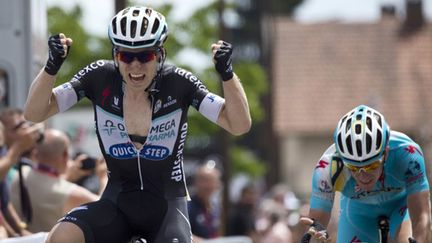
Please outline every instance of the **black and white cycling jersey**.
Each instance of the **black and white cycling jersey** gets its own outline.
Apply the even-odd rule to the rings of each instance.
[[[106,160],[110,175],[110,181],[120,182],[122,191],[139,190],[148,190],[158,194],[162,194],[167,198],[186,196],[185,178],[183,170],[183,152],[187,131],[187,113],[189,106],[192,106],[211,121],[216,122],[221,108],[224,103],[224,99],[209,92],[202,82],[192,73],[180,68],[170,65],[165,65],[160,78],[154,84],[150,91],[150,96],[152,107],[152,123],[145,143],[140,149],[136,149],[129,137],[123,115],[123,83],[122,78],[112,61],[100,60],[89,65],[77,73],[71,81],[54,89],[60,112],[65,111],[85,96],[93,102],[96,130],[101,150]]]

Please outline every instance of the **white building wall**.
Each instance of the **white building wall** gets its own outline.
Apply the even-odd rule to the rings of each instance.
[[[284,182],[291,187],[291,188],[297,195],[306,199],[309,198],[311,190],[311,181],[314,168],[319,159],[326,149],[333,143],[331,133],[325,136],[324,135],[315,137],[308,136],[294,135],[289,136],[281,140],[281,175]]]

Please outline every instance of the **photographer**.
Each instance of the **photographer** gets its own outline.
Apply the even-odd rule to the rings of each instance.
[[[0,199],[1,211],[4,217],[4,223],[8,225],[7,229],[8,236],[11,237],[30,234],[26,229],[26,224],[18,216],[14,207],[10,202],[10,198],[9,189],[7,183],[8,179],[8,175],[12,175],[16,171],[10,169],[16,165],[20,165],[23,160],[23,156],[27,156],[31,157],[31,152],[37,143],[42,138],[40,132],[41,125],[37,124],[33,126],[24,119],[22,109],[6,108],[0,113],[0,120],[2,124],[1,129],[1,135],[0,170]],[[27,161],[31,161],[28,158]]]
[[[69,181],[77,184],[84,187],[92,192],[96,194],[101,194],[106,184],[108,179],[107,174],[107,170],[105,161],[102,157],[98,158],[94,158],[82,152],[75,154],[74,159],[70,159],[67,164],[67,168],[65,174],[63,175],[65,179]]]
[[[5,108],[0,115],[0,120],[3,124],[4,128],[4,139],[1,144],[2,147],[2,151],[0,163],[0,180],[6,179],[9,169],[19,162],[23,156],[31,157],[31,150],[35,147],[36,143],[42,139],[41,132],[42,124],[36,124],[34,125],[28,122],[24,119],[22,110],[11,108]]]
[[[32,214],[31,220],[28,224],[28,229],[33,232],[48,231],[56,224],[57,220],[73,208],[84,203],[98,200],[99,196],[76,184],[66,180],[64,175],[66,171],[69,157],[70,140],[64,132],[54,129],[46,129],[44,133],[44,140],[36,146],[34,153],[35,165],[31,168],[27,167],[23,168],[23,179],[29,193],[30,202]],[[18,193],[16,193],[19,189],[19,181],[16,176],[13,181],[11,189],[12,193],[11,201],[15,206],[19,205],[20,199]]]

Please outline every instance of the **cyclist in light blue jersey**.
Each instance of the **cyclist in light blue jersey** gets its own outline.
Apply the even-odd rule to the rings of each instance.
[[[315,240],[326,241],[330,238],[325,229],[330,219],[335,194],[336,190],[341,193],[340,210],[338,225],[337,242],[379,242],[380,238],[378,226],[378,218],[385,215],[389,220],[389,237],[392,242],[407,242],[410,237],[414,238],[417,242],[431,242],[431,213],[429,184],[427,178],[423,153],[419,145],[403,133],[391,131],[382,114],[368,106],[360,105],[349,112],[341,118],[334,132],[334,143],[323,154],[314,170],[312,184],[312,191],[309,216],[301,219],[302,223],[309,226],[309,232]],[[325,230],[316,228],[317,223],[323,225]]]

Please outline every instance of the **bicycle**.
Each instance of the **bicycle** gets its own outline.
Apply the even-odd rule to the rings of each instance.
[[[390,222],[388,217],[384,215],[382,215],[378,217],[378,224],[380,239],[380,243],[387,243],[388,241],[389,226]],[[314,227],[316,231],[319,231],[326,230],[325,227],[318,222],[314,220],[310,227]],[[306,232],[303,236],[301,240],[301,243],[309,243],[312,237],[312,233]],[[411,243],[416,243],[415,239],[411,237],[409,237],[408,242]],[[327,231],[326,233],[326,237],[328,237]]]

